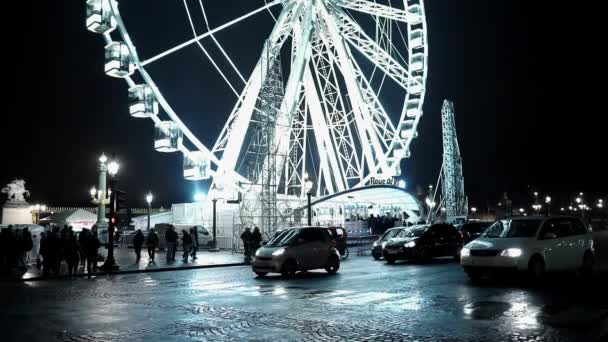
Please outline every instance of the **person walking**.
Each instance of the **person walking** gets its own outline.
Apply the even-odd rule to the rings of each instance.
[[[33,248],[33,243],[32,236],[27,227],[26,227],[21,230],[21,243],[19,244],[21,248],[19,255],[19,264],[21,271],[25,272],[27,269],[28,261],[28,257],[30,252]]]
[[[252,234],[252,240],[251,253],[253,254],[260,248],[262,240],[262,236],[260,231],[258,227],[256,226]]]
[[[192,238],[190,234],[186,229],[182,230],[182,236],[183,256],[183,262],[187,262],[188,260],[189,253],[191,252],[192,244]]]
[[[141,230],[142,229],[138,229],[133,238],[133,244],[136,257],[136,263],[140,263],[139,262],[141,258],[141,249],[143,245],[144,241],[144,236]]]
[[[250,250],[252,238],[252,234],[249,227],[246,227],[245,231],[242,233],[240,237],[243,242],[244,248],[244,260],[245,264],[250,264],[251,260],[251,252]]]
[[[65,259],[68,266],[68,274],[70,277],[76,274],[77,272],[78,265],[80,258],[79,250],[78,241],[73,231],[71,229],[68,233],[68,236],[66,240],[64,240],[64,247]]]
[[[86,244],[85,240],[90,232],[87,228],[83,228],[79,234],[78,235],[78,244],[80,251],[80,268],[85,268],[86,264],[86,255],[84,249],[85,244]]]
[[[197,259],[197,253],[199,244],[198,241],[198,236],[197,227],[195,226],[190,229],[190,234],[192,238],[192,249],[191,253],[192,259],[193,261]]]
[[[146,242],[147,248],[148,250],[149,262],[155,263],[155,251],[158,246],[159,242],[159,238],[158,235],[154,229],[155,228],[152,228],[149,233]]]
[[[177,239],[178,238],[177,234],[174,229],[176,229],[171,225],[165,234],[165,239],[167,246],[166,258],[166,262],[169,263],[175,261],[175,255]]]
[[[84,248],[86,256],[87,266],[87,273],[89,280],[93,274],[94,276],[97,270],[98,254],[98,249],[101,244],[99,238],[97,237],[97,233],[96,229],[89,233],[85,241],[86,241],[85,248]]]

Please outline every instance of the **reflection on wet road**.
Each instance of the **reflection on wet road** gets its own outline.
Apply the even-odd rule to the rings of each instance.
[[[367,257],[354,257],[343,263],[338,275],[332,276],[322,272],[301,273],[289,280],[278,277],[258,278],[246,267],[115,276],[90,280],[56,281],[16,284],[0,284],[0,289],[9,295],[1,299],[0,315],[2,327],[12,339],[83,341],[242,341],[247,340],[270,341],[521,341],[594,341],[606,328],[608,320],[608,301],[605,288],[600,284],[573,284],[560,281],[558,285],[530,289],[517,282],[497,282],[480,287],[471,285],[457,263],[442,260],[425,264],[407,264],[387,265]]]

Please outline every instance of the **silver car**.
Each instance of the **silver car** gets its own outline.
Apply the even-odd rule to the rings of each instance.
[[[340,266],[340,258],[339,253],[336,249],[329,233],[327,229],[319,227],[298,227],[284,230],[278,233],[263,246],[256,251],[254,260],[252,262],[252,269],[259,276],[264,276],[269,273],[280,273],[285,277],[293,276],[298,271],[303,271],[315,269],[325,269],[328,273],[333,274],[337,272]]]

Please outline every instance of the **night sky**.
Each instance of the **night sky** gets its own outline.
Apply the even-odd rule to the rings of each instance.
[[[429,76],[423,117],[407,168],[408,187],[435,182],[441,161],[441,133],[440,110],[444,97],[455,101],[457,129],[464,162],[465,187],[472,204],[482,205],[487,200],[494,202],[502,192],[509,191],[516,198],[525,196],[532,189],[551,193],[554,197],[569,196],[575,191],[607,193],[604,113],[591,108],[594,102],[580,97],[585,87],[576,87],[581,80],[570,80],[579,70],[571,66],[586,64],[581,48],[567,48],[577,39],[567,33],[569,22],[549,4],[554,2],[499,0],[486,1],[430,0],[426,2],[429,39]],[[4,106],[2,140],[4,156],[0,169],[0,183],[4,184],[16,177],[24,178],[32,195],[31,202],[42,202],[51,205],[82,205],[88,203],[88,191],[96,181],[96,161],[101,152],[116,153],[122,165],[120,180],[128,192],[132,207],[143,207],[145,192],[152,190],[159,205],[189,201],[196,189],[206,190],[207,182],[194,183],[183,180],[180,154],[163,154],[153,151],[153,121],[128,116],[126,83],[103,74],[103,39],[84,28],[84,1],[45,1],[15,13],[30,13],[27,20],[12,19],[11,28],[4,50],[12,63],[3,67],[11,82],[4,84],[9,104]],[[197,49],[150,67],[152,77],[158,76],[160,87],[192,130],[209,146],[215,140],[236,98]],[[181,1],[120,0],[121,10],[141,55],[149,56],[191,37]],[[268,14],[261,14],[218,36],[247,76],[273,23]],[[213,27],[261,6],[262,0],[205,0]],[[570,56],[577,56],[577,63],[571,63]]]

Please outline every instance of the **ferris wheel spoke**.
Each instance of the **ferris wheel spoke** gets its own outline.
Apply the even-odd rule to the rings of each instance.
[[[375,16],[381,17],[397,21],[404,22],[408,22],[408,15],[407,11],[389,6],[380,4],[367,0],[339,0],[336,2],[339,6],[350,9],[358,11]]]
[[[326,167],[323,167],[325,182],[331,194],[334,190],[333,185],[335,182],[338,191],[345,191],[345,178],[341,168],[339,166],[338,160],[330,134],[327,121],[326,122],[320,100],[309,65],[305,72],[304,87],[306,91],[306,97],[309,105],[312,125],[315,132],[315,138],[320,157],[321,165]]]
[[[211,63],[227,84],[234,94],[238,97],[240,95],[227,77],[215,61],[204,47],[200,41],[196,41],[196,42],[200,49]],[[193,21],[190,12],[189,7],[187,3],[187,0],[183,0],[184,7],[189,21],[190,26],[194,36],[197,36],[197,32]],[[219,47],[219,45],[212,34],[211,37],[216,43]]]
[[[403,65],[398,62],[363,31],[359,25],[346,16],[341,14],[336,14],[340,19],[340,30],[345,39],[369,60],[376,65],[399,85],[406,90],[408,90],[408,81],[412,79],[408,70]]]
[[[350,54],[340,33],[335,17],[330,14],[324,4],[320,4],[319,8],[325,25],[324,28],[332,43],[336,50],[340,69],[343,76],[352,105],[356,120],[357,128],[362,149],[370,172],[375,174],[378,164],[383,172],[388,172],[388,165],[381,148],[378,138],[374,130],[371,126],[371,118],[367,107],[364,102],[361,90],[357,84]],[[326,45],[328,43],[326,38]]]
[[[233,171],[236,165],[245,137],[247,129],[249,125],[262,84],[266,76],[265,69],[261,67],[270,59],[276,58],[280,52],[281,47],[285,41],[289,33],[293,21],[300,13],[302,5],[298,4],[297,6],[293,5],[284,8],[278,19],[267,43],[268,49],[268,54],[263,53],[252,73],[251,77],[242,94],[236,104],[213,149],[214,152],[222,151],[221,174]]]
[[[142,66],[146,66],[146,65],[156,61],[197,42],[223,30],[236,24],[248,18],[266,10],[274,6],[282,3],[282,0],[274,0],[266,5],[251,12],[226,23],[193,38],[176,46],[158,54],[157,55],[146,60],[141,63]]]
[[[281,178],[282,168],[289,148],[288,144],[291,133],[291,125],[294,118],[299,101],[298,95],[302,84],[305,68],[309,61],[311,48],[310,44],[313,28],[313,11],[311,6],[305,7],[301,3],[299,6],[304,9],[301,20],[299,32],[294,31],[293,35],[299,42],[296,52],[296,57],[294,58],[290,68],[290,74],[285,87],[285,93],[276,121],[275,130],[272,147],[276,154],[276,173],[279,179]],[[264,168],[267,168],[268,159],[264,159]],[[299,16],[295,16],[294,20],[299,21]]]

